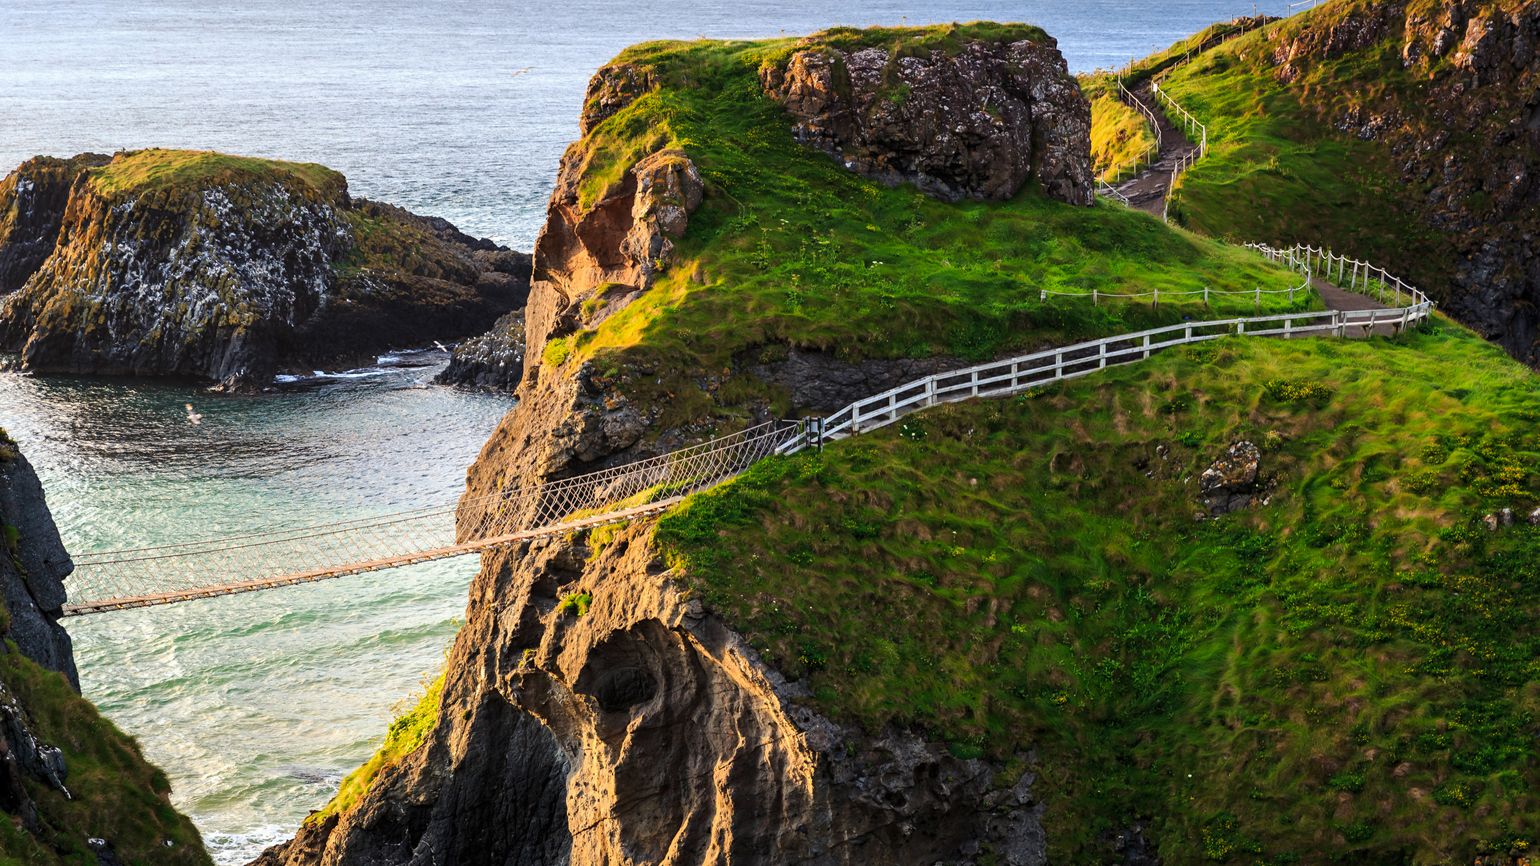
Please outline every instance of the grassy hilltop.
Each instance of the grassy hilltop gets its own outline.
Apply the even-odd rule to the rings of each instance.
[[[1009,202],[948,204],[907,187],[891,188],[846,171],[832,159],[795,142],[786,112],[763,92],[758,72],[804,47],[886,46],[893,58],[931,47],[948,49],[966,39],[1043,38],[1035,27],[974,24],[909,30],[834,30],[801,40],[661,42],[633,46],[612,63],[642,68],[655,87],[589,132],[569,157],[581,167],[578,188],[585,207],[604,198],[639,158],[664,148],[679,148],[697,165],[706,182],[706,196],[676,251],[677,262],[653,287],[619,313],[545,347],[547,364],[605,355],[601,368],[722,369],[743,352],[773,352],[785,345],[832,350],[849,359],[950,355],[978,360],[1017,348],[1204,314],[1201,301],[1165,305],[1153,314],[1147,302],[1091,305],[1088,298],[1040,299],[1040,291],[1100,292],[1285,289],[1297,278],[1241,250],[1162,226],[1146,215],[1103,204],[1087,209],[1063,205],[1029,188]],[[1215,306],[1232,312],[1253,309],[1252,299],[1232,298]],[[1285,309],[1288,296],[1264,296],[1264,310]]]

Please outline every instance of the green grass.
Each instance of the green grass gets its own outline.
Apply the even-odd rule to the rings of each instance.
[[[737,359],[780,353],[788,346],[829,350],[848,358],[950,355],[977,360],[1020,347],[1090,336],[1203,314],[1201,304],[1166,307],[1154,314],[1145,303],[1093,306],[1081,299],[1040,301],[1040,290],[1113,292],[1287,288],[1293,277],[1243,251],[1167,228],[1147,215],[1108,205],[1084,209],[1055,202],[1030,188],[1009,202],[946,204],[907,187],[889,188],[846,171],[833,160],[794,142],[789,116],[760,89],[759,70],[810,44],[844,44],[858,36],[841,31],[800,41],[648,43],[625,51],[616,61],[647,67],[658,87],[599,125],[573,150],[584,205],[605,197],[639,158],[662,147],[679,147],[698,165],[708,192],[677,249],[677,262],[648,292],[615,314],[542,350],[546,362],[573,364],[606,354],[599,369],[688,371],[689,382],[640,373],[624,386],[645,398],[697,390],[694,371],[729,369]],[[943,39],[944,34],[879,31],[858,38],[889,45],[897,57],[913,39]],[[1233,312],[1251,309],[1249,300],[1232,299]],[[1288,304],[1274,296],[1264,306],[1275,311]],[[704,405],[680,410],[698,417]]]
[[[441,674],[425,686],[423,695],[391,723],[381,746],[364,764],[344,778],[336,795],[320,810],[307,817],[305,823],[318,823],[331,816],[344,813],[355,806],[368,791],[379,774],[421,746],[436,726],[445,677]]]
[[[0,652],[0,680],[26,709],[30,731],[43,742],[62,749],[68,771],[65,783],[72,797],[28,778],[26,786],[38,810],[41,832],[34,836],[7,820],[0,831],[0,863],[23,863],[35,866],[58,864],[97,865],[97,857],[86,844],[88,837],[108,838],[125,864],[145,866],[210,863],[196,828],[169,803],[170,785],[163,773],[146,762],[136,743],[99,714],[92,704],[73,691],[61,674],[45,670],[21,654],[9,640]]]
[[[1177,223],[1215,237],[1321,244],[1396,269],[1415,283],[1436,289],[1452,275],[1456,256],[1449,240],[1421,220],[1427,185],[1404,181],[1400,162],[1384,142],[1361,140],[1333,129],[1333,123],[1349,112],[1379,113],[1387,103],[1406,115],[1429,111],[1426,79],[1403,67],[1400,55],[1402,32],[1398,27],[1373,46],[1311,61],[1299,79],[1287,84],[1277,77],[1275,51],[1304,32],[1326,32],[1369,5],[1366,0],[1338,1],[1225,43],[1168,75],[1164,87],[1209,129],[1210,154],[1181,179],[1169,212]],[[1465,146],[1458,132],[1448,146],[1455,151]]]
[[[209,151],[150,149],[120,152],[106,165],[88,170],[93,189],[113,199],[166,189],[196,189],[215,184],[223,184],[251,179],[288,181],[302,186],[322,198],[334,198],[345,189],[345,180],[340,173],[315,163],[296,163],[231,155]]]
[[[660,521],[656,539],[685,582],[790,677],[806,679],[819,711],[874,732],[894,723],[951,743],[959,755],[988,755],[1019,771],[1034,753],[1053,862],[1098,862],[1110,856],[1104,834],[1144,820],[1166,863],[1468,862],[1480,852],[1520,852],[1540,811],[1536,747],[1540,641],[1531,624],[1540,611],[1540,530],[1523,524],[1488,533],[1480,517],[1505,506],[1527,515],[1540,493],[1540,390],[1532,374],[1466,330],[1442,321],[1430,331],[1392,341],[1230,340],[1180,350],[1016,399],[976,402],[924,413],[883,431],[756,467],[734,483],[695,497]],[[1276,479],[1268,504],[1217,520],[1197,520],[1196,477],[1234,439],[1263,446],[1263,475]]]
[[[1115,79],[1108,76],[1082,76],[1079,83],[1091,103],[1092,119],[1091,138],[1093,165],[1099,179],[1111,183],[1131,177],[1145,158],[1153,153],[1157,145],[1154,133],[1145,117],[1118,97]]]

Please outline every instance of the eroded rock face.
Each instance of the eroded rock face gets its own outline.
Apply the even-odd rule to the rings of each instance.
[[[997,787],[997,766],[953,757],[945,747],[897,732],[875,737],[852,734],[797,703],[802,693],[761,662],[742,640],[675,587],[651,550],[648,526],[627,528],[601,548],[552,541],[497,556],[473,589],[472,616],[456,645],[452,673],[439,725],[427,746],[375,783],[361,806],[334,826],[307,828],[294,842],[268,852],[258,863],[270,866],[325,863],[594,864],[955,864],[987,862],[1024,866],[1045,863],[1044,841],[1030,774]],[[585,616],[561,608],[560,598],[582,589],[594,597]],[[518,773],[499,776],[494,767],[515,767]]]
[[[547,341],[569,335],[640,296],[671,265],[674,242],[685,233],[690,215],[703,201],[704,184],[698,169],[684,152],[668,148],[640,159],[621,179],[592,203],[584,202],[579,190],[583,161],[582,151],[576,145],[564,156],[545,224],[536,243],[532,289],[526,313],[526,337],[530,369],[537,372]],[[582,305],[591,299],[599,308],[585,314]]]
[[[761,74],[764,91],[788,108],[798,140],[830,153],[851,170],[890,184],[909,183],[950,202],[966,198],[1001,200],[1013,197],[1029,180],[1038,182],[1049,196],[1076,205],[1091,205],[1094,193],[1089,140],[1090,108],[1053,41],[1024,40],[1010,43],[971,42],[954,56],[940,50],[894,58],[885,47],[845,52],[822,45],[797,52],[783,65],[765,67]]]
[[[90,166],[104,165],[111,157],[95,154],[84,154],[68,160],[40,156],[26,162],[0,182],[0,296],[19,290],[51,254],[55,246],[72,186],[81,172]]]
[[[238,388],[265,387],[276,372],[363,360],[379,352],[478,332],[525,298],[528,277],[506,272],[508,251],[468,238],[443,221],[419,217],[390,206],[349,198],[341,174],[320,185],[286,175],[228,171],[191,181],[124,190],[96,183],[87,168],[104,165],[100,158],[81,157],[67,163],[74,172],[63,195],[63,170],[37,159],[8,178],[0,193],[33,205],[0,241],[0,262],[24,282],[0,304],[0,351],[19,352],[26,369],[43,372],[187,376]],[[51,170],[52,187],[38,183],[36,162]]]
[[[64,547],[47,506],[42,486],[28,461],[0,429],[0,585],[10,617],[9,636],[23,653],[44,667],[62,673],[78,691],[79,686],[70,637],[58,622],[66,597],[63,581],[73,570],[73,563]]]
[[[622,527],[608,539],[558,538],[486,554],[471,589],[465,624],[448,661],[439,722],[425,746],[378,777],[359,805],[339,818],[304,827],[294,840],[263,855],[261,866],[434,863],[479,864],[875,864],[1041,864],[1046,854],[1032,779],[980,761],[954,758],[946,748],[901,731],[870,736],[843,728],[810,709],[810,696],[760,660],[737,634],[684,592],[653,546],[649,524]],[[516,408],[503,420],[471,470],[458,520],[462,528],[481,524],[486,493],[611,466],[698,442],[718,432],[710,419],[670,416],[667,402],[634,400],[616,381],[657,375],[655,370],[602,371],[594,361],[543,362],[546,345],[619,310],[653,286],[706,192],[688,154],[665,150],[639,160],[613,187],[589,202],[580,197],[582,142],[565,157],[537,250],[526,328],[529,360]],[[742,373],[774,381],[793,366],[825,383],[795,398],[818,403],[880,379],[914,372],[896,361],[854,366],[806,352],[741,360]],[[592,595],[591,609],[580,617],[560,600],[579,591]],[[589,93],[629,93],[629,86],[596,84]],[[721,371],[699,371],[705,393]],[[749,421],[773,417],[765,405]]]

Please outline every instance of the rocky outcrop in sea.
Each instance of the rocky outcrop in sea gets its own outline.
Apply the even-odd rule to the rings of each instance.
[[[267,386],[275,374],[357,362],[386,350],[460,338],[485,330],[497,317],[521,305],[528,288],[515,253],[464,235],[445,222],[349,196],[344,176],[320,166],[251,159],[204,152],[149,150],[63,160],[31,159],[0,183],[0,292],[0,351],[20,353],[24,369],[42,372],[180,376],[211,381],[235,389]]]

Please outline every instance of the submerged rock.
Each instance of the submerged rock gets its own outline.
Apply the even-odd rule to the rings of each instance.
[[[1038,182],[1049,196],[1076,205],[1091,205],[1095,193],[1090,150],[1090,109],[1054,40],[1045,37],[1007,42],[972,40],[953,50],[919,48],[910,54],[879,45],[849,51],[818,44],[796,52],[783,64],[768,65],[760,73],[765,91],[790,111],[798,139],[831,154],[853,171],[892,184],[908,182],[944,200],[1012,198],[1028,181]]]
[[[20,352],[25,369],[46,372],[187,376],[241,388],[265,386],[281,370],[302,370],[360,359],[390,348],[464,337],[522,302],[528,282],[498,270],[497,245],[464,236],[444,221],[418,217],[401,209],[349,198],[344,176],[320,166],[241,158],[203,152],[149,150],[120,153],[110,159],[78,157],[63,168],[34,159],[0,185],[0,214],[28,203],[28,216],[0,235],[0,261],[19,285],[0,305],[0,351]],[[41,195],[40,165],[53,184]],[[67,195],[60,195],[64,175],[70,175]]]

